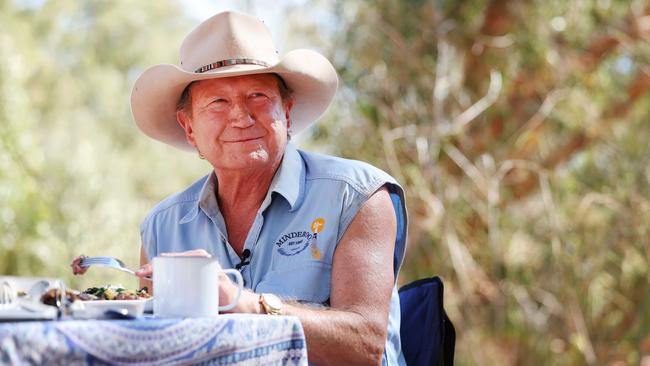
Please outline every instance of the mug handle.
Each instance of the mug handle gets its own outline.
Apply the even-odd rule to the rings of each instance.
[[[235,277],[238,289],[237,294],[235,298],[229,305],[219,306],[219,312],[233,309],[237,304],[241,295],[243,287],[243,279],[239,271],[234,269],[226,269],[221,271],[225,274],[231,274]]]

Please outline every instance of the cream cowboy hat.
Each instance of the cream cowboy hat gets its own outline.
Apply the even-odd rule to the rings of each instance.
[[[338,80],[336,72],[331,63],[323,56],[313,51],[305,49],[293,50],[281,58],[275,48],[269,30],[259,19],[243,14],[229,11],[217,14],[197,26],[184,40],[180,48],[180,66],[165,64],[153,66],[145,71],[136,81],[131,94],[131,110],[137,125],[147,136],[184,150],[195,150],[186,142],[185,133],[176,120],[176,106],[185,87],[193,81],[206,79],[265,73],[275,73],[281,76],[287,85],[293,91],[294,103],[291,113],[292,130],[297,133],[306,128],[320,117],[328,107],[336,91]]]

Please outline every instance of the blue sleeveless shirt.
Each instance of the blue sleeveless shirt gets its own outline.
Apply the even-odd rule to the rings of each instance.
[[[397,237],[394,250],[393,267],[396,280],[403,259],[406,243],[406,211],[403,190],[390,175],[366,163],[297,150],[292,144],[288,144],[281,164],[273,179],[266,197],[257,213],[244,245],[250,252],[250,263],[242,267],[241,271],[246,287],[257,293],[273,293],[283,298],[308,303],[327,304],[330,296],[332,260],[337,245],[360,208],[379,188],[386,185],[390,193],[397,219]],[[173,195],[159,203],[145,219],[140,228],[143,246],[149,260],[161,253],[178,252],[194,249],[204,249],[219,260],[223,268],[234,268],[241,260],[228,243],[225,223],[216,199],[216,175],[212,173],[196,182],[184,191]],[[396,284],[392,291],[386,344],[382,361],[382,365],[405,365],[400,342],[400,308]]]

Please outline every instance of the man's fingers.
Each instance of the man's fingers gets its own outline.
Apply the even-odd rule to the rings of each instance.
[[[135,275],[141,278],[148,277],[150,277],[152,274],[152,268],[151,264],[145,264],[145,265],[135,272]]]

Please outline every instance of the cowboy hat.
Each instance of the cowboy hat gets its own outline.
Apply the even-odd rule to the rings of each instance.
[[[292,130],[297,133],[306,128],[320,117],[328,107],[336,91],[338,80],[336,72],[330,62],[317,52],[305,49],[299,49],[289,52],[281,58],[275,48],[270,32],[263,22],[251,16],[231,11],[226,11],[215,15],[202,23],[186,36],[180,48],[180,66],[165,64],[149,67],[135,82],[131,96],[131,110],[137,125],[147,136],[184,150],[195,150],[186,141],[185,134],[176,119],[176,106],[185,87],[193,81],[206,79],[265,73],[277,73],[292,91],[294,100],[291,112]]]

